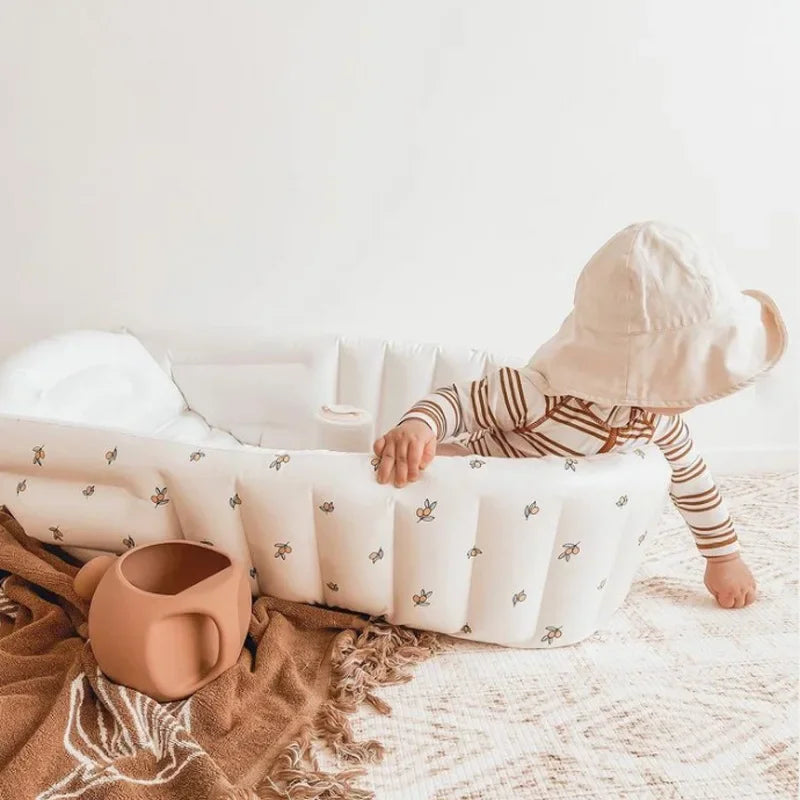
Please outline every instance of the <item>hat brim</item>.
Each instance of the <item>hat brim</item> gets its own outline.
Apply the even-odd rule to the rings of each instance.
[[[603,334],[578,327],[573,313],[568,316],[558,333],[538,350],[528,364],[532,378],[545,395],[573,395],[596,403],[646,407],[691,407],[719,399],[746,387],[776,364],[785,352],[788,337],[784,322],[773,299],[759,290],[745,290],[732,307],[719,312],[713,319],[676,330],[629,334]]]

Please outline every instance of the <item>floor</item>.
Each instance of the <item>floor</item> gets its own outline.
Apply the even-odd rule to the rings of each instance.
[[[677,512],[667,509],[628,599],[606,628],[576,646],[545,651],[518,651],[448,639],[445,651],[417,669],[413,682],[381,692],[395,710],[389,719],[362,710],[356,720],[359,734],[382,739],[388,750],[384,763],[371,767],[362,784],[375,792],[377,800],[577,800],[581,798],[708,800],[798,797],[798,636],[797,632],[798,536],[797,474],[773,474],[720,480],[736,522],[743,553],[759,584],[759,597],[754,605],[742,610],[720,610],[703,585],[703,564]]]

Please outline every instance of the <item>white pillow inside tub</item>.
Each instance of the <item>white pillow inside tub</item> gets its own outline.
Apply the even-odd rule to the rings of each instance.
[[[29,346],[0,364],[0,413],[112,428],[137,433],[153,433],[172,421],[186,409],[186,403],[178,388],[137,339],[129,334],[98,331],[77,331],[54,336]]]

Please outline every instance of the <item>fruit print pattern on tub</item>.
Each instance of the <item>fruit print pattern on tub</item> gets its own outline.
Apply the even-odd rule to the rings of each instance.
[[[411,502],[416,538],[421,544],[417,564],[425,565],[426,553],[430,555],[442,538],[432,522],[444,519],[449,509],[441,506],[438,497],[424,496],[415,503]],[[439,605],[433,600],[437,592],[436,578],[422,568],[417,571],[420,578],[417,582],[420,587],[409,594],[399,605],[409,605],[407,613],[415,615],[408,620],[409,624],[426,625],[416,615],[423,612],[427,614]],[[329,554],[331,566],[327,568],[323,560],[322,583],[330,591],[334,591],[330,584],[341,587],[341,558],[336,558],[342,554],[325,549],[329,540],[337,535],[337,528],[319,530],[320,537],[316,544],[320,551],[320,555]],[[557,542],[558,548],[552,552],[553,538],[543,537],[537,551],[539,560],[551,559],[565,564],[577,557],[582,551],[582,540]],[[534,628],[537,623],[537,609],[527,588],[523,588],[527,580],[521,580],[519,589],[508,596],[505,602],[518,614],[530,610],[527,627]],[[546,504],[544,512],[538,501],[524,503],[524,509],[529,513],[519,515],[524,522],[535,516],[542,523],[542,527],[549,527],[552,523],[551,515],[558,516],[558,510],[550,508],[550,503]],[[326,500],[315,494],[314,508],[321,518],[329,518],[333,509],[348,514],[348,506]],[[494,553],[498,548],[489,540],[483,539],[481,545],[474,544],[465,551],[466,561],[474,561],[486,551]],[[373,565],[383,560],[384,549],[380,548],[355,554],[354,560],[367,558]],[[599,576],[591,572],[583,577],[584,584],[595,591]],[[621,495],[617,490],[606,497],[606,502],[616,510],[616,502]],[[473,631],[473,623],[461,622],[449,630],[459,632],[465,624]],[[525,529],[529,538],[536,529],[517,525],[520,535]],[[447,580],[449,585],[455,570],[452,564],[448,565]],[[421,521],[430,522],[432,527],[417,525]],[[293,553],[300,554],[299,546],[293,544]],[[333,551],[337,550],[342,541],[337,541]],[[497,528],[505,531],[506,527],[500,523]],[[404,519],[401,506],[397,512]],[[442,557],[435,555],[436,560],[441,563]],[[322,597],[315,602],[325,602]],[[476,615],[480,623],[480,613]],[[562,644],[562,636],[557,643]],[[546,645],[552,646],[553,640]]]
[[[276,549],[274,556],[276,558],[280,558],[285,561],[287,556],[292,553],[292,548],[288,542],[283,543],[275,543],[274,546]]]
[[[155,507],[159,507],[168,504],[170,501],[170,499],[166,497],[167,491],[167,487],[161,488],[156,487],[152,496],[151,494],[151,501]]]
[[[524,510],[524,516],[526,520],[533,516],[537,515],[540,510],[536,502],[534,501],[526,506]]]
[[[430,599],[433,594],[432,590],[426,591],[423,587],[419,592],[412,595],[412,600],[415,606],[430,606]]]
[[[274,469],[279,472],[284,465],[289,463],[290,459],[289,455],[284,453],[275,456],[274,460],[270,464],[270,469]]]
[[[431,522],[435,520],[433,513],[439,503],[436,501],[431,501],[426,498],[423,505],[415,510],[419,522]]]
[[[13,441],[13,461],[0,460],[0,485],[20,523],[44,541],[116,552],[153,541],[184,537],[211,543],[245,562],[253,591],[308,603],[334,602],[339,607],[385,617],[396,623],[515,646],[550,648],[571,644],[589,635],[617,608],[655,532],[653,526],[666,496],[668,468],[657,451],[577,460],[568,467],[566,459],[516,460],[487,459],[477,468],[468,456],[436,460],[419,483],[400,490],[375,483],[373,455],[252,450],[237,452],[117,435],[110,441],[98,431],[39,426],[21,441]],[[62,459],[74,453],[81,457],[65,471]],[[561,631],[546,640],[550,627]],[[41,449],[41,464],[31,463]]]

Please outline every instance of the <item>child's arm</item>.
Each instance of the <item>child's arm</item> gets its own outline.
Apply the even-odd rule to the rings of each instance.
[[[712,558],[737,553],[739,545],[729,511],[702,457],[697,453],[688,428],[681,416],[661,417],[656,427],[653,439],[668,460],[672,469],[671,498],[692,532],[698,549],[705,558]]]
[[[481,441],[474,449],[486,456],[519,456],[506,433],[524,428],[531,429],[544,418],[552,398],[546,398],[535,386],[525,372],[505,366],[477,380],[440,388],[418,402],[402,417],[400,424],[412,419],[422,420],[432,429],[438,442],[469,433],[469,443]]]
[[[740,556],[738,541],[729,512],[703,459],[696,453],[688,428],[683,420],[679,417],[663,417],[657,425],[654,438],[672,467],[671,497],[693,534],[699,551],[706,559],[704,584],[722,608],[743,608],[756,599],[756,583],[751,572]]]
[[[523,427],[530,429],[543,419],[553,399],[544,397],[523,371],[505,367],[495,371],[480,379],[440,388],[420,400],[401,419],[398,425],[375,442],[375,452],[381,459],[377,477],[381,484],[393,478],[397,487],[413,481],[435,455],[437,444],[448,438],[467,434],[469,449],[487,456],[520,456],[507,433]]]

